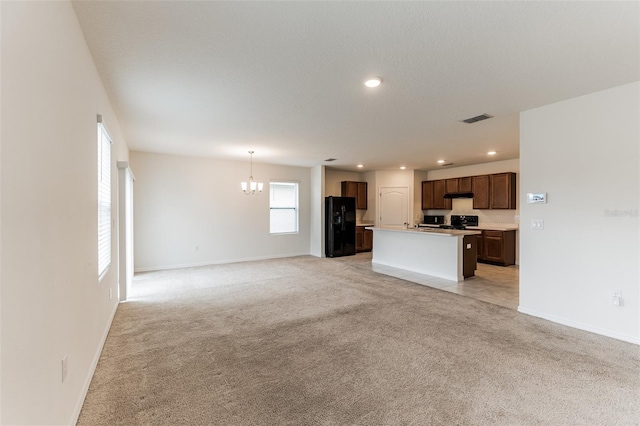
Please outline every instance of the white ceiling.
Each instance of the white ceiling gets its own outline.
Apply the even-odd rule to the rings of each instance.
[[[457,166],[519,157],[519,111],[640,80],[640,2],[303,2],[77,1],[74,8],[131,150],[248,160],[247,150],[255,150],[254,162],[307,166],[325,164],[352,171],[357,163],[365,164],[365,170],[394,169],[401,165],[424,170],[438,168],[436,160],[443,158]],[[362,83],[366,76],[379,75],[385,80],[378,89],[367,89]],[[485,112],[495,118],[470,125],[459,121]],[[331,164],[322,161],[330,156],[339,159]],[[499,151],[495,157],[486,157],[489,150]]]

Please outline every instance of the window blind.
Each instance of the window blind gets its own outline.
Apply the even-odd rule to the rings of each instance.
[[[106,274],[111,262],[111,148],[112,142],[103,123],[100,116],[98,118],[98,172],[98,276],[100,280]]]
[[[298,233],[298,183],[282,182],[270,182],[270,233]]]

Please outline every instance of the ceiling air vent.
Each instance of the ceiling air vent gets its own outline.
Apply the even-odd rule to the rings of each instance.
[[[439,165],[443,167],[446,166],[450,166],[454,164],[450,162],[451,163],[444,163]]]
[[[329,158],[324,160],[325,162],[329,162],[336,161],[336,159],[334,158]]]
[[[468,124],[471,124],[476,122],[485,120],[493,117],[493,116],[486,114],[482,114],[477,116],[462,120],[464,122]]]

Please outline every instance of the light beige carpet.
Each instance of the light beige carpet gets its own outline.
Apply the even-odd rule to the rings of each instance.
[[[120,304],[78,422],[82,425],[144,424],[199,425],[634,425],[640,421],[639,346],[547,322],[490,304],[375,273],[354,258],[329,259],[303,257],[138,274],[135,279],[130,303]]]

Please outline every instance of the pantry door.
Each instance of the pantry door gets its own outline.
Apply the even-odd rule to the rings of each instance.
[[[383,227],[398,228],[402,228],[409,223],[409,210],[408,187],[395,187],[380,187],[379,194],[379,226]]]

